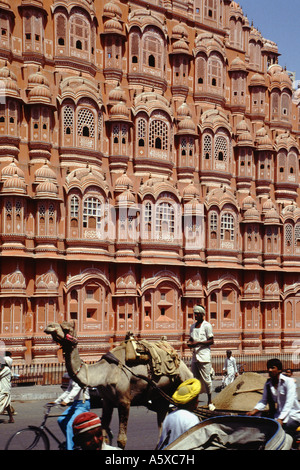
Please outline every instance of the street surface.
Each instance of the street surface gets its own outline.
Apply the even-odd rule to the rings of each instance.
[[[156,414],[148,410],[144,407],[131,407],[128,428],[126,450],[130,451],[145,450],[154,450],[156,446],[158,437],[158,432],[156,418]],[[7,440],[14,432],[30,425],[39,426],[43,420],[44,410],[44,406],[49,400],[38,399],[38,400],[19,401],[14,401],[13,405],[17,414],[14,417],[16,423],[8,423],[8,415],[0,415],[0,450],[4,450]],[[57,423],[57,417],[67,408],[59,407],[53,407],[51,414],[56,416],[48,418],[47,425],[57,438],[64,442],[64,437]],[[111,427],[114,437],[113,442],[113,446],[117,446],[118,422],[118,414],[115,408],[113,415]],[[218,377],[213,383],[213,398],[216,395],[215,388],[220,385],[221,381]],[[206,405],[206,394],[200,394],[199,399],[200,406]],[[57,450],[57,445],[53,439],[49,436],[51,445],[51,450]],[[102,408],[92,408],[92,411],[101,417],[102,413]],[[300,376],[295,374],[298,390],[298,397],[300,389]]]
[[[144,407],[135,407],[131,407],[128,426],[126,450],[154,450],[156,446],[158,438],[158,432],[156,414]],[[14,417],[15,423],[8,423],[8,415],[0,415],[0,450],[4,450],[7,440],[14,432],[30,425],[39,426],[43,420],[44,412],[44,406],[47,402],[52,400],[32,400],[23,402],[19,400],[12,403],[17,413]],[[63,435],[57,423],[57,417],[67,408],[58,406],[52,409],[51,414],[56,416],[48,418],[46,425],[61,441],[65,440]],[[112,446],[117,446],[118,424],[118,413],[115,408],[112,420],[111,427],[114,437]],[[49,436],[51,446],[51,450],[57,450],[57,443]],[[201,393],[199,404],[206,405],[206,395]],[[91,410],[101,417],[102,413],[102,408],[94,408]],[[215,380],[213,389],[221,383],[220,380]]]
[[[151,450],[155,449],[158,434],[156,422],[156,414],[143,407],[131,407],[128,429],[128,442],[125,450]],[[37,401],[15,402],[13,405],[17,413],[14,417],[15,423],[8,423],[8,415],[0,415],[0,450],[4,450],[8,438],[16,431],[29,425],[39,426],[42,422],[44,410],[43,406],[48,402],[44,400],[37,400]],[[47,426],[56,436],[59,440],[64,441],[64,436],[57,423],[57,417],[50,417],[47,421]],[[118,415],[117,410],[114,410],[111,426],[114,436],[113,446],[117,446],[118,420]],[[67,409],[59,406],[52,409],[51,414],[58,416]],[[57,444],[50,436],[51,450],[57,450]],[[91,410],[101,417],[102,413],[102,408],[94,408]]]

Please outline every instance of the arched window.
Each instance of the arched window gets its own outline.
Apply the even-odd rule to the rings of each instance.
[[[285,120],[289,120],[290,110],[290,97],[287,93],[283,93],[281,99],[281,114],[283,119]]]
[[[221,218],[220,236],[221,240],[229,242],[233,242],[234,240],[234,218],[232,214],[228,213],[224,213]]]
[[[299,223],[295,225],[295,247],[299,249],[300,247],[300,225]]]
[[[157,76],[162,77],[164,72],[164,48],[165,48],[163,39],[159,32],[153,29],[149,29],[144,33],[143,38],[143,43],[142,47],[143,55],[143,65],[147,67],[154,68],[156,69]]]
[[[214,211],[210,213],[209,222],[210,239],[212,240],[216,240],[218,236],[218,216],[217,212]]]
[[[151,148],[160,149],[166,151],[168,150],[169,140],[168,124],[165,122],[159,119],[155,119],[150,122],[149,137],[149,144]]]
[[[70,106],[68,105],[63,107],[63,129],[64,135],[73,136],[74,116],[74,109]],[[71,144],[71,141],[70,136],[68,139],[67,137],[67,142],[64,138],[64,144]]]
[[[130,35],[130,45],[131,63],[133,64],[137,64],[139,63],[139,59],[140,49],[139,51],[140,45],[140,37],[139,33],[135,32],[131,32]]]
[[[76,196],[72,196],[71,200],[70,201],[70,223],[71,227],[78,227],[79,208],[79,198]]]
[[[146,120],[142,118],[139,118],[137,122],[137,133],[138,145],[139,147],[143,147],[145,146],[146,130]]]
[[[149,202],[148,201],[145,205],[144,210],[144,222],[145,232],[147,233],[151,233],[152,225],[152,204]]]
[[[64,46],[66,45],[67,25],[67,21],[64,15],[60,14],[56,17],[56,30],[57,44],[60,46]]]
[[[196,81],[195,79],[196,85],[196,89],[197,91],[197,87],[200,91],[205,84],[206,86],[206,74],[207,62],[205,57],[200,56],[196,58],[196,68],[195,66],[196,74]]]
[[[217,19],[217,1],[215,0],[204,0],[204,16],[207,20],[208,19],[216,21]]]
[[[212,152],[212,139],[210,135],[206,134],[204,137],[203,142],[203,151],[204,157],[207,161],[208,160],[211,158]]]
[[[8,15],[2,14],[0,14],[0,23],[1,39],[1,43],[2,47],[7,48],[7,49],[10,48],[10,42],[11,38],[10,29],[10,23]]]
[[[290,224],[286,224],[285,227],[285,246],[286,248],[290,248],[292,247],[293,239],[293,226]]]
[[[38,216],[37,225],[38,229],[37,232],[39,236],[51,236],[56,235],[56,210],[55,206],[52,202],[46,201],[39,204],[37,218]]]
[[[24,52],[30,52],[35,51],[33,52],[43,53],[43,43],[44,45],[43,36],[43,30],[44,32],[43,23],[43,17],[42,13],[34,13],[32,12],[27,14],[23,17],[24,25]]]
[[[70,55],[76,57],[82,58],[89,61],[90,48],[91,28],[90,23],[84,15],[79,13],[74,13],[70,18]]]
[[[23,201],[19,200],[12,200],[10,199],[5,202],[4,220],[3,229],[4,233],[23,233],[25,228],[24,213],[24,205]]]
[[[95,144],[94,139],[95,141],[95,120],[94,113],[90,110],[86,108],[82,108],[78,110],[77,123],[77,133],[79,140],[79,145],[85,147],[94,148]]]
[[[222,78],[223,70],[223,65],[221,59],[216,55],[214,54],[209,57],[208,62],[208,82],[209,86],[211,86],[219,90],[218,91],[222,90],[223,84],[223,76]]]
[[[171,204],[166,202],[161,202],[163,203],[158,204],[156,208],[156,233],[159,239],[173,239],[175,230],[175,220],[174,209]]]
[[[86,199],[85,199],[84,203],[83,212],[83,227],[89,229],[99,230],[101,228],[102,212],[102,205],[100,200],[94,197],[90,197]]]
[[[222,136],[216,136],[215,138],[214,153],[216,165],[216,169],[225,169],[225,165],[227,164],[228,160],[228,142],[226,138]]]

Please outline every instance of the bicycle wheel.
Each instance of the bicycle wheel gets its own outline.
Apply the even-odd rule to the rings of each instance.
[[[50,447],[48,438],[44,431],[37,427],[31,426],[20,430],[11,436],[6,445],[4,450],[49,450]]]

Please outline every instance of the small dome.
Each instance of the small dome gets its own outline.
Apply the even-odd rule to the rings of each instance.
[[[115,88],[110,91],[108,97],[109,97],[109,101],[117,102],[124,101],[125,103],[125,93],[123,89],[122,89],[120,85],[117,85]]]
[[[197,198],[201,195],[200,194],[193,182],[190,182],[183,190],[183,196],[184,200],[190,200],[196,198]]]
[[[178,132],[179,134],[183,134],[188,133],[186,134],[193,133],[194,135],[196,128],[196,126],[191,117],[186,117],[186,118],[180,121],[178,125]]]
[[[116,179],[115,186],[116,190],[123,190],[123,191],[127,188],[133,188],[133,184],[132,181],[124,171],[123,175],[122,175]]]
[[[44,165],[35,171],[35,177],[36,181],[41,181],[47,179],[51,180],[56,181],[56,174],[49,166],[47,161]]]
[[[50,86],[49,80],[44,76],[42,72],[38,71],[29,76],[28,79],[28,84],[33,86],[38,85],[44,85],[48,87]]]
[[[249,86],[252,87],[257,87],[255,86],[262,87],[266,87],[265,77],[257,73],[251,77]]]
[[[245,132],[239,134],[237,139],[238,145],[239,146],[253,146],[253,139],[251,134],[249,131],[245,131]]]
[[[173,47],[173,52],[179,52],[184,53],[189,52],[189,47],[187,43],[183,39],[177,40],[179,41],[174,42]]]
[[[188,117],[191,117],[191,112],[189,107],[186,102],[183,102],[179,107],[177,112],[178,118],[190,116]]]
[[[172,33],[172,36],[178,38],[178,39],[182,38],[186,39],[188,38],[188,34],[186,29],[182,23],[180,23],[176,25],[173,27]]]
[[[25,194],[26,192],[26,184],[23,178],[21,177],[17,174],[14,174],[16,175],[10,177],[5,180],[3,185],[2,192],[12,192],[20,194]]]
[[[278,213],[275,208],[276,207],[274,207],[265,212],[264,219],[266,224],[267,223],[278,223],[280,220],[279,214]]]
[[[280,86],[281,88],[286,87],[292,90],[292,81],[289,76],[287,71],[283,69],[280,65],[276,64],[274,64],[268,68],[268,73],[270,76],[270,80],[271,88],[275,88],[276,86]]]
[[[271,140],[268,135],[267,130],[263,127],[257,131],[256,136],[256,141],[258,150],[271,150],[273,149],[273,145]]]
[[[110,18],[112,19],[108,19],[104,24],[104,31],[107,32],[123,32],[123,28],[121,23],[115,18]]]
[[[245,62],[238,56],[232,62],[230,66],[230,71],[246,71],[247,69]]]
[[[232,1],[230,5],[230,8],[242,14],[243,12],[241,7],[237,2],[233,1]]]
[[[16,82],[17,81],[17,77],[14,72],[11,71],[7,65],[3,66],[5,67],[0,68],[0,79],[10,79]]]
[[[20,91],[20,90],[17,83],[17,77],[6,65],[0,69],[0,92],[5,92],[5,95],[6,94],[19,97]]]
[[[112,16],[116,16],[120,18],[121,18],[122,14],[122,11],[120,7],[113,1],[110,1],[104,5],[104,10],[103,8],[104,14],[105,15]]]
[[[244,220],[250,221],[259,221],[260,219],[260,214],[256,207],[254,206],[252,206],[252,207],[246,210],[244,214]]]
[[[24,179],[25,177],[24,172],[16,165],[15,161],[12,161],[9,165],[3,168],[1,173],[2,175],[2,179],[6,179],[6,178],[17,175],[18,176]]]
[[[51,99],[51,92],[49,88],[47,86],[43,85],[36,85],[29,91],[28,96],[29,100],[27,101],[30,103],[34,101],[37,101],[50,103]]]
[[[244,210],[247,209],[245,210],[252,208],[254,205],[255,207],[255,201],[253,197],[249,194],[249,195],[245,197],[242,203],[242,206]]]
[[[262,207],[263,212],[268,211],[274,207],[274,205],[271,198],[268,198],[267,201],[265,201]]]
[[[131,190],[129,189],[127,189],[118,196],[117,195],[116,202],[118,206],[123,206],[134,205],[135,203],[135,197]]]
[[[237,132],[245,133],[243,132],[247,131],[249,132],[249,128],[247,123],[245,119],[242,119],[237,125]]]
[[[46,195],[55,195],[55,197],[58,193],[58,188],[56,184],[50,180],[48,179],[38,184],[37,188],[36,189],[36,194],[37,196]]]
[[[118,118],[121,120],[128,120],[130,112],[125,103],[126,102],[121,101],[113,106],[110,111],[109,113],[111,118],[115,118],[114,119]]]

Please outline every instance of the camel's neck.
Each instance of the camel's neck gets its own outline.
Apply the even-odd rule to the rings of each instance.
[[[65,361],[67,370],[70,377],[81,386],[85,386],[88,385],[87,382],[86,366],[81,359],[79,355],[78,348],[76,347],[70,352],[65,352]]]

